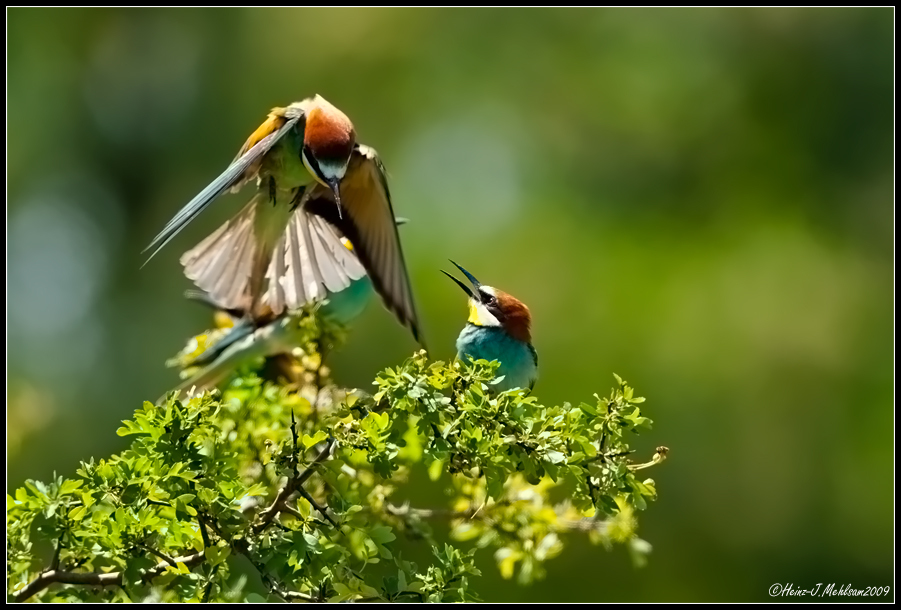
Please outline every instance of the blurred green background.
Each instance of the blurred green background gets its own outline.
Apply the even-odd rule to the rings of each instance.
[[[671,447],[670,460],[653,472],[661,498],[641,517],[639,534],[655,546],[647,568],[634,570],[624,548],[609,552],[577,539],[548,565],[548,579],[527,589],[501,579],[487,552],[478,589],[488,601],[763,601],[772,583],[882,585],[893,583],[893,9],[626,10],[272,9],[162,10],[8,9],[8,327],[7,490],[125,447],[113,431],[146,399],[154,399],[178,380],[162,363],[211,322],[207,310],[185,301],[179,256],[236,211],[249,195],[230,196],[196,221],[143,270],[142,250],[169,218],[223,168],[270,108],[320,93],[353,118],[360,140],[377,148],[389,169],[396,213],[412,220],[401,233],[432,356],[448,359],[467,312],[462,293],[437,271],[452,257],[485,282],[512,292],[531,307],[542,372],[535,392],[543,402],[578,401],[609,392],[615,371],[637,387],[656,426],[640,440],[639,454],[648,458],[657,444]],[[332,364],[339,382],[365,388],[377,371],[410,355],[415,344],[384,309],[373,302]]]

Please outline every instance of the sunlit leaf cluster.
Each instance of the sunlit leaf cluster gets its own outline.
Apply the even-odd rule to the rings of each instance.
[[[625,544],[640,565],[651,546],[637,536],[636,514],[657,496],[655,483],[638,475],[666,457],[664,447],[643,463],[634,460],[627,443],[629,436],[651,426],[631,388],[618,377],[610,395],[577,405],[543,406],[536,395],[518,390],[494,392],[496,363],[429,361],[423,351],[377,376],[373,393],[334,387],[314,347],[322,342],[308,341],[296,364],[304,373],[293,383],[265,381],[246,366],[219,392],[168,398],[157,406],[147,402],[117,432],[132,441],[127,450],[108,458],[83,462],[70,478],[56,477],[50,484],[30,481],[7,499],[8,596],[11,600],[74,601],[467,601],[477,599],[478,575],[493,562],[504,577],[527,583],[544,575],[544,564],[563,551],[568,537],[584,535],[602,545]],[[407,490],[412,480],[434,487],[434,505],[410,506]]]

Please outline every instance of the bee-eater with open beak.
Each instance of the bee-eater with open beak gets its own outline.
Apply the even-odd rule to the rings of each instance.
[[[354,127],[346,115],[319,95],[281,108],[274,108],[260,127],[250,136],[230,166],[190,202],[166,226],[147,248],[155,248],[150,258],[225,191],[236,192],[248,182],[256,183],[257,193],[239,213],[181,258],[186,276],[224,308],[246,311],[254,321],[266,311],[276,315],[346,289],[354,281],[368,275],[387,308],[422,342],[409,279],[395,223],[385,170],[375,150],[357,142]],[[353,255],[342,245],[342,238],[350,239],[355,247]]]
[[[471,357],[476,360],[483,359],[490,361],[496,360],[501,364],[496,374],[505,378],[493,387],[499,392],[515,388],[533,388],[538,376],[538,355],[531,343],[531,315],[527,306],[511,295],[495,288],[481,284],[475,277],[455,262],[450,261],[465,275],[472,285],[472,290],[458,279],[447,272],[442,271],[463,289],[469,297],[469,316],[467,324],[459,334],[456,344],[458,358]]]

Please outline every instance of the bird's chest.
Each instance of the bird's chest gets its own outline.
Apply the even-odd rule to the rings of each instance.
[[[500,390],[516,387],[528,388],[537,376],[537,366],[528,345],[512,338],[500,328],[470,325],[465,327],[457,339],[456,347],[460,358],[472,357],[474,359],[496,360],[501,363],[497,375],[504,375],[505,379],[501,384]]]
[[[302,144],[299,137],[295,134],[284,136],[263,158],[259,172],[261,185],[265,186],[270,177],[274,179],[276,188],[280,190],[291,190],[314,183],[315,179],[303,163],[301,152]]]

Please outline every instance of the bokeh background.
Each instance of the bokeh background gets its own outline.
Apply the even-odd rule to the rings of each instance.
[[[184,300],[179,256],[236,211],[248,195],[230,196],[195,222],[145,268],[141,251],[169,218],[224,167],[271,107],[320,93],[353,118],[361,141],[377,147],[391,174],[396,212],[411,219],[401,234],[428,340],[435,357],[448,358],[467,311],[461,292],[437,271],[452,257],[485,282],[506,289],[530,305],[542,368],[537,394],[544,402],[578,401],[609,392],[615,371],[637,387],[656,426],[640,440],[640,455],[667,444],[671,459],[653,472],[661,498],[641,516],[640,534],[655,547],[646,568],[634,569],[624,548],[608,552],[578,539],[548,565],[548,579],[525,589],[500,577],[487,552],[478,588],[488,601],[762,601],[772,583],[880,585],[893,584],[893,9],[564,10],[268,9],[164,10],[9,9],[8,14],[7,491],[28,479],[73,472],[78,460],[122,450],[126,442],[113,432],[145,399],[154,399],[178,380],[162,363],[211,322],[207,311]],[[339,381],[365,388],[377,371],[406,357],[416,346],[385,310],[373,302],[332,364]]]

